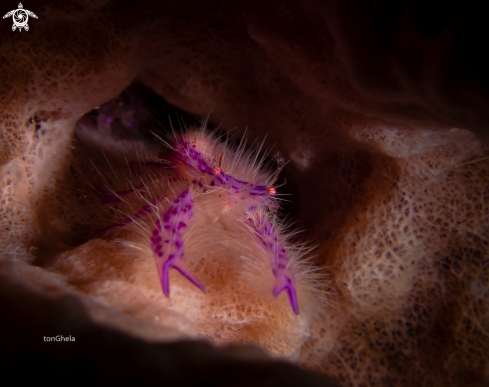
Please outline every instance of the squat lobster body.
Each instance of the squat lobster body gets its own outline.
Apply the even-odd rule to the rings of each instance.
[[[298,282],[296,276],[303,282],[313,277],[307,274],[311,271],[300,263],[301,254],[290,248],[287,238],[282,235],[283,229],[276,224],[278,205],[274,184],[279,171],[273,170],[266,172],[263,166],[264,156],[260,156],[261,146],[249,151],[245,149],[244,141],[235,149],[202,129],[175,135],[173,141],[163,142],[171,151],[162,156],[169,164],[163,164],[166,169],[172,171],[172,177],[167,181],[172,192],[158,192],[128,218],[101,229],[94,236],[99,237],[113,229],[141,223],[151,230],[149,238],[145,237],[153,254],[164,295],[170,297],[170,269],[175,269],[202,291],[206,292],[204,286],[184,262],[187,239],[195,221],[194,215],[205,215],[213,224],[223,217],[236,220],[249,236],[250,248],[246,259],[266,261],[266,264],[252,264],[253,270],[264,268],[276,279],[268,285],[271,293],[275,298],[282,292],[286,293],[294,313],[299,314],[299,305],[297,288]],[[144,190],[140,187],[113,193],[115,198],[125,201],[125,197],[134,193],[143,199],[143,192],[149,191],[143,181]]]

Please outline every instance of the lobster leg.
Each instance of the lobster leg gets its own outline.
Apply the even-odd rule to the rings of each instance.
[[[290,304],[295,314],[299,314],[299,310],[296,290],[295,285],[296,281],[290,265],[292,260],[290,255],[283,243],[279,241],[277,228],[269,218],[266,212],[253,209],[257,214],[249,219],[256,234],[262,242],[263,246],[272,257],[271,264],[272,271],[275,277],[275,280],[272,292],[273,296],[277,297],[282,291],[286,291]]]
[[[169,281],[169,272],[171,268],[175,269],[196,286],[205,293],[205,288],[198,280],[188,267],[183,261],[184,253],[184,244],[182,238],[182,233],[187,227],[187,223],[193,216],[193,200],[192,193],[187,189],[178,196],[167,211],[156,223],[151,238],[153,253],[158,270],[164,295],[169,297],[170,290]]]

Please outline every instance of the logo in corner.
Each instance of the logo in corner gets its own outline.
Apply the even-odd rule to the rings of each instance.
[[[12,16],[13,20],[13,24],[12,29],[14,31],[18,28],[20,33],[23,27],[27,31],[29,30],[28,21],[29,16],[38,19],[37,15],[30,11],[24,9],[22,3],[19,3],[18,8],[9,12],[3,16],[3,19]]]

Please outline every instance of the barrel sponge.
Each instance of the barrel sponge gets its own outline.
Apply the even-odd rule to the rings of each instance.
[[[237,10],[226,2],[183,7],[179,2],[140,2],[123,5],[116,1],[75,1],[27,5],[40,19],[30,21],[30,31],[11,33],[7,19],[2,23],[0,74],[0,272],[38,292],[58,296],[66,293],[78,298],[92,320],[150,341],[203,337],[217,344],[244,342],[263,346],[271,355],[296,360],[299,365],[333,375],[345,386],[454,386],[488,382],[489,316],[488,185],[489,151],[471,131],[484,114],[471,119],[478,106],[455,110],[440,97],[433,105],[431,89],[421,96],[380,88],[369,96],[368,83],[360,82],[361,72],[351,73],[354,46],[349,46],[346,8],[340,8],[341,19],[335,20],[336,9],[313,1],[280,6],[266,2]],[[90,239],[91,231],[102,215],[85,188],[95,172],[89,156],[74,131],[81,116],[115,97],[137,78],[168,102],[188,112],[206,117],[228,129],[249,127],[249,138],[263,138],[267,133],[266,148],[274,145],[289,162],[285,170],[290,188],[299,224],[309,240],[318,245],[313,262],[328,274],[323,283],[329,294],[309,320],[296,323],[248,289],[238,288],[236,267],[225,264],[234,256],[218,255],[191,262],[220,292],[203,295],[174,275],[175,291],[170,301],[162,296],[152,260],[113,240]]]
[[[32,261],[33,257],[28,249],[41,234],[41,224],[52,220],[39,219],[39,210],[47,200],[60,214],[61,218],[73,216],[64,212],[64,205],[70,206],[67,192],[59,178],[66,174],[73,145],[73,128],[80,115],[118,94],[134,78],[134,57],[129,55],[134,45],[134,38],[116,34],[100,16],[100,5],[83,4],[83,13],[75,3],[64,8],[49,4],[39,15],[44,22],[30,25],[38,31],[21,35],[9,34],[2,36],[2,53],[5,59],[0,70],[4,81],[0,87],[2,119],[2,128],[0,136],[2,190],[1,194],[2,212],[2,245],[9,247],[3,251],[27,261]],[[57,204],[52,203],[50,195],[57,189],[60,193]],[[66,224],[53,225],[58,230],[66,229]]]
[[[312,364],[330,374],[341,375],[340,382],[356,385],[367,383],[371,385],[404,385],[407,375],[415,375],[418,384],[458,385],[467,379],[467,369],[479,370],[469,377],[475,381],[484,380],[487,364],[479,363],[488,349],[489,341],[484,331],[488,321],[487,286],[489,263],[487,256],[487,165],[483,162],[486,154],[471,133],[457,129],[446,132],[405,132],[398,128],[378,127],[360,130],[353,135],[360,141],[374,142],[379,151],[395,156],[401,169],[392,172],[387,165],[376,165],[386,174],[390,174],[393,189],[372,199],[372,188],[364,190],[365,198],[355,219],[345,226],[331,267],[340,297],[339,313],[345,326],[332,326],[330,318],[326,326],[319,324],[312,331],[313,340],[305,345],[301,354],[303,363]],[[433,143],[428,145],[422,139],[429,135]],[[463,162],[480,155],[471,163]],[[333,339],[341,335],[342,342]]]

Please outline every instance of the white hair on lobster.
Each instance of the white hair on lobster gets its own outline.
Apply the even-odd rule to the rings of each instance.
[[[269,294],[275,297],[282,293],[287,295],[291,310],[298,316],[302,303],[309,305],[318,294],[318,276],[303,257],[311,250],[301,245],[291,243],[286,230],[277,220],[279,204],[276,182],[283,165],[273,168],[265,164],[267,153],[261,154],[263,142],[247,149],[245,136],[236,147],[229,140],[203,129],[191,129],[178,134],[173,132],[173,138],[163,139],[158,137],[168,150],[159,154],[161,174],[159,176],[158,165],[150,164],[151,172],[145,177],[140,175],[141,184],[105,197],[105,203],[125,202],[130,210],[126,217],[96,231],[93,237],[101,237],[114,230],[122,228],[135,229],[140,236],[128,244],[153,254],[164,295],[170,297],[170,270],[175,269],[204,293],[206,285],[185,262],[186,249],[195,250],[196,243],[202,251],[209,251],[218,246],[239,250],[235,255],[236,265],[243,268],[242,279],[249,282],[269,278],[256,289],[269,288]]]

